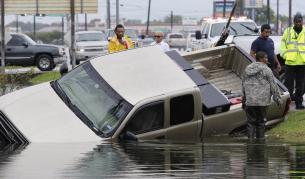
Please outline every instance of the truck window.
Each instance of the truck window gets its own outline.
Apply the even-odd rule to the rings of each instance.
[[[170,101],[170,125],[175,125],[190,121],[193,119],[194,115],[194,100],[193,95],[189,95],[186,95],[173,98]]]
[[[138,134],[155,130],[164,128],[163,127],[164,121],[164,102],[162,101],[163,102],[158,102],[147,105],[137,111],[133,117],[132,117],[127,125],[126,130],[131,132],[135,134]]]
[[[12,37],[7,44],[9,46],[22,46],[25,41],[24,39],[18,36],[14,35]]]
[[[168,37],[171,38],[183,38],[183,35],[179,34],[172,34]]]

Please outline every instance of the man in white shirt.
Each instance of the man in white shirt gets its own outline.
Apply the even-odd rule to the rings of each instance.
[[[155,32],[154,35],[155,42],[152,42],[151,45],[156,45],[158,46],[165,52],[170,50],[169,45],[165,42],[163,40],[164,35],[163,32]]]

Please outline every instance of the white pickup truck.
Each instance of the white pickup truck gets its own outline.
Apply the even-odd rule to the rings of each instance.
[[[229,35],[224,44],[229,44],[233,43],[235,44],[250,54],[251,45],[254,40],[259,36],[259,31],[256,24],[253,20],[249,19],[241,18],[232,19],[229,27]],[[216,43],[219,39],[222,32],[228,20],[226,19],[205,19],[202,24],[200,33],[200,37],[196,37],[198,40],[192,40],[192,42],[188,44],[187,49],[192,50],[190,51],[207,48],[214,47]],[[281,40],[281,36],[269,36],[274,41],[275,49],[275,54],[280,54],[279,49]]]
[[[133,139],[169,139],[202,138],[207,136],[223,134],[231,134],[245,129],[246,119],[245,114],[241,107],[241,76],[246,66],[252,62],[252,58],[235,46],[231,45],[201,50],[181,56],[175,51],[164,52],[157,47],[153,46],[134,49],[95,58],[83,63],[57,80],[22,89],[0,97],[0,141],[7,143],[49,142],[84,142],[104,140]],[[290,98],[286,88],[281,83],[277,82],[281,92],[282,105],[278,106],[274,103],[268,108],[267,125],[277,123],[283,120],[289,109]]]
[[[202,23],[201,29],[199,38],[197,34],[196,39],[198,40],[193,41],[188,45],[187,49],[193,51],[195,50],[207,48],[214,47],[216,43],[219,39],[228,21],[228,19],[205,19]],[[256,37],[259,35],[256,23],[253,20],[249,19],[242,18],[238,18],[236,19],[232,19],[229,26],[229,35],[225,42],[225,44],[229,44],[233,42],[234,37],[243,36],[252,36]],[[248,42],[251,46],[252,41],[249,40]]]

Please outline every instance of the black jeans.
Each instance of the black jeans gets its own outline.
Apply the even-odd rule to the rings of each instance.
[[[246,106],[245,110],[247,118],[247,124],[248,134],[248,138],[251,139],[257,138],[258,139],[263,139],[265,135],[265,127],[266,109],[268,107],[264,106]]]
[[[293,93],[294,95],[294,99],[297,106],[298,106],[302,105],[303,99],[304,82],[305,78],[305,65],[298,65],[294,66],[290,65],[286,65],[285,70],[285,85],[287,88],[290,94],[290,96],[293,96]],[[294,92],[294,88],[295,90],[295,94]],[[294,85],[295,83],[295,87]]]

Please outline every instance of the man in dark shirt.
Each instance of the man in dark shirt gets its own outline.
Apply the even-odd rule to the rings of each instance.
[[[277,73],[281,70],[281,66],[274,52],[274,44],[273,40],[268,36],[271,34],[271,27],[267,24],[263,24],[261,27],[261,35],[254,41],[253,42],[251,46],[251,53],[250,51],[251,56],[255,58],[257,52],[262,51],[266,53],[267,53],[268,59],[268,65],[271,69],[276,77],[278,77]]]

